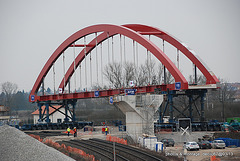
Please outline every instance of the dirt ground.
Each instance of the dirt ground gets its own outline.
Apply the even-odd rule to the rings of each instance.
[[[187,151],[187,160],[192,161],[210,161],[210,157],[215,155],[217,159],[218,158],[222,161],[239,161],[240,159],[240,147],[236,148],[227,148],[227,147],[224,149],[201,149],[198,151]],[[166,154],[164,155],[169,156],[175,156],[182,157],[183,153],[183,145],[181,144],[179,144],[174,147],[166,147],[165,152]]]
[[[240,147],[236,148],[230,148],[226,147],[225,149],[201,149],[198,151],[187,151],[187,160],[190,161],[210,161],[210,157],[212,156],[216,156],[218,158],[222,161],[240,161]],[[181,158],[183,158],[183,144],[181,136],[177,133],[162,133],[158,135],[159,139],[164,138],[172,138],[176,141],[174,142],[176,143],[174,147],[166,147],[165,151],[165,155],[168,156],[177,156]],[[78,136],[75,138],[72,135],[68,137],[69,136],[55,136],[47,137],[54,141],[58,141],[74,139],[82,139],[96,138],[105,139],[106,135],[102,133],[102,126],[98,126],[100,127],[95,127],[95,129],[93,132],[89,131],[78,130]],[[216,132],[194,132],[189,139],[195,141],[196,141],[204,135],[208,135],[212,136],[213,135],[216,137],[222,137],[223,134],[220,132],[214,133]],[[126,133],[124,132],[120,132],[117,127],[109,127],[110,133],[111,135],[119,137],[126,137]],[[239,138],[239,134],[238,133],[237,138]],[[231,135],[227,134],[229,138],[229,136]],[[235,133],[234,136],[236,135]]]

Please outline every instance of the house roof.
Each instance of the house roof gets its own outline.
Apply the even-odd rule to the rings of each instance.
[[[9,111],[8,107],[1,105],[0,106],[0,112],[5,112]]]
[[[50,115],[56,111],[54,108],[59,109],[63,106],[57,105],[59,106],[52,106],[54,107],[53,109],[50,105],[49,108],[49,115]],[[33,115],[39,115],[39,109],[38,109],[31,114]],[[42,114],[44,112],[45,106],[42,106],[41,108],[42,110]],[[45,112],[44,114],[46,114],[46,109]]]

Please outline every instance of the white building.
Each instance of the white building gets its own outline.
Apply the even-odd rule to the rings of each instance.
[[[58,111],[53,108],[49,106],[49,116],[50,122],[55,123],[62,123],[64,121],[65,115],[59,112],[60,110],[61,112],[65,113],[65,109],[62,107],[61,109],[61,106],[54,106],[55,108],[59,110],[59,111]],[[39,110],[37,110],[32,113],[34,122],[34,124],[38,123],[39,115]],[[40,107],[42,108],[42,113],[44,112],[45,106]],[[45,110],[44,116],[46,116],[46,112]],[[43,122],[47,121],[45,120],[47,119],[43,120]]]

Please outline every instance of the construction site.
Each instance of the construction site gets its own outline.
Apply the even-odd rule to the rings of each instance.
[[[76,32],[63,41],[52,54],[40,72],[29,94],[29,102],[35,104],[36,109],[31,113],[33,122],[25,124],[8,124],[16,128],[6,125],[0,126],[0,140],[3,147],[0,151],[1,160],[31,160],[87,160],[98,161],[123,160],[127,161],[140,160],[158,161],[169,160],[175,161],[182,160],[212,161],[221,160],[240,160],[240,125],[238,100],[226,92],[237,92],[238,88],[233,89],[220,81],[195,52],[182,42],[162,30],[155,27],[139,24],[114,25],[110,24],[99,24],[86,27]],[[177,59],[172,61],[166,52],[170,48],[174,49]],[[189,81],[181,69],[193,69]],[[179,55],[183,55],[190,64],[188,68],[185,63],[180,63]],[[67,53],[72,53],[73,57],[67,57]],[[131,48],[131,51],[126,52],[125,48]],[[17,151],[11,156],[12,151]],[[155,61],[159,66],[155,67]]]

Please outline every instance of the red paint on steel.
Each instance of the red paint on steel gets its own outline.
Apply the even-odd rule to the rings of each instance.
[[[40,101],[54,101],[68,99],[79,99],[90,98],[94,98],[94,91],[90,91],[90,92],[69,93],[64,94],[48,95],[40,96],[36,96],[36,100]],[[135,89],[137,94],[140,93],[154,93],[154,90],[157,88],[162,90],[160,91],[167,91],[167,88],[173,89],[173,85],[152,85],[150,86],[138,87],[132,88],[131,89]],[[99,93],[99,97],[107,97],[117,95],[125,95],[125,89],[111,89],[107,90],[100,90]]]
[[[74,44],[76,45],[73,44],[69,46],[72,47],[86,47],[84,46],[89,47],[93,47],[95,45],[90,45],[78,44]]]
[[[120,34],[129,37],[129,38],[134,40],[139,43],[147,49],[157,57],[159,61],[161,61],[169,71],[175,79],[175,82],[181,82],[182,86],[182,89],[188,89],[188,83],[187,81],[182,74],[174,64],[166,55],[165,53],[149,40],[148,39],[137,32],[122,26],[112,25],[96,25],[96,30],[100,30],[104,32],[98,36],[97,39],[98,44],[99,44],[108,38],[117,34]],[[74,62],[73,62],[66,73],[65,78],[66,79],[63,78],[59,87],[60,89],[61,87],[64,91],[64,83],[66,86],[68,82],[74,71]],[[75,61],[75,66],[76,68],[79,64],[84,58],[85,54],[83,49],[76,58]],[[94,39],[87,45],[90,46],[94,46],[91,48],[87,48],[86,54],[87,54],[96,47],[96,39]],[[92,33],[98,32],[93,30]],[[74,35],[70,36],[71,37],[79,33],[75,33]],[[65,79],[65,84],[64,82]]]
[[[217,78],[207,70],[201,62],[194,56],[192,52],[188,50],[185,46],[165,32],[153,27],[142,25],[126,25],[120,26],[114,25],[107,24],[103,25],[96,25],[84,28],[75,33],[65,40],[54,52],[48,60],[39,75],[34,85],[30,94],[30,98],[33,94],[35,96],[35,100],[28,99],[32,102],[43,100],[55,100],[60,98],[65,99],[88,97],[92,97],[93,92],[89,92],[69,94],[58,95],[46,96],[37,96],[37,92],[44,78],[47,74],[53,64],[65,50],[69,47],[74,47],[73,43],[85,36],[93,33],[104,32],[97,37],[98,44],[102,42],[108,38],[117,34],[124,35],[136,41],[157,57],[169,71],[175,79],[175,82],[181,82],[182,86],[181,90],[182,89],[188,89],[188,83],[182,74],[169,58],[158,47],[145,37],[142,35],[154,35],[167,41],[178,49],[188,57],[201,71],[207,79],[207,84],[213,84],[219,82]],[[67,72],[65,76],[65,83],[66,85],[74,71],[74,63],[72,63]],[[76,68],[80,63],[85,57],[84,50],[82,50],[76,58],[75,62]],[[87,54],[96,47],[96,40],[94,39],[88,44],[86,44]],[[100,96],[108,96],[113,95],[117,92],[119,94],[118,90],[113,90],[109,91],[102,91]],[[64,77],[59,87],[64,89]],[[170,89],[174,90],[174,84],[168,85]],[[76,45],[76,47],[84,47],[84,45]],[[142,88],[147,91],[148,85],[147,87]]]
[[[138,24],[130,24],[126,25],[122,25],[133,30],[139,33],[144,34],[154,35],[166,41],[175,47],[179,50],[194,63],[197,67],[203,74],[206,78],[206,84],[215,84],[219,82],[219,81],[212,71],[209,71],[202,63],[188,48],[175,38],[167,33],[157,28],[149,26]],[[157,34],[158,33],[160,34]]]

